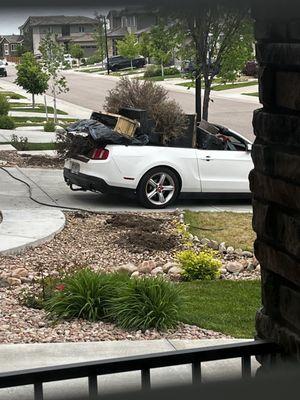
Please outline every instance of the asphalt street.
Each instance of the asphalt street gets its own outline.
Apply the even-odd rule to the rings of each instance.
[[[66,185],[63,179],[62,171],[56,170],[24,169],[11,170],[16,176],[28,182],[33,187],[33,197],[45,203],[60,206],[61,208],[72,207],[102,212],[125,211],[147,211],[137,203],[135,198],[129,198],[117,196],[110,196],[87,192],[72,192]],[[96,110],[101,109],[108,91],[114,87],[117,81],[116,77],[91,76],[85,73],[66,72],[66,76],[70,87],[70,91],[59,96],[63,100],[75,105]],[[253,99],[234,100],[220,97],[216,94],[210,109],[211,120],[225,125],[240,132],[249,138],[253,140],[252,126],[251,122],[253,110],[258,107]],[[4,172],[0,170],[0,209],[41,207],[28,198],[28,190],[23,184],[15,181]],[[246,200],[206,200],[200,198],[196,199],[179,199],[173,207],[166,210],[187,209],[201,211],[221,211],[252,212],[251,202]],[[169,96],[177,100],[186,112],[194,112],[194,94],[190,91],[184,91],[181,86],[178,90],[173,86],[169,91]],[[0,78],[14,83],[16,76],[15,68],[11,64],[8,68],[8,78]]]
[[[109,90],[114,88],[119,78],[97,75],[97,76],[86,73],[80,73],[64,71],[70,89],[67,93],[63,93],[58,96],[61,99],[85,108],[96,110],[102,110],[104,102]],[[223,93],[217,92],[211,95],[212,100],[209,111],[209,121],[222,124],[242,134],[251,140],[254,140],[252,121],[253,111],[259,107],[257,100],[246,95],[244,100],[221,97]],[[195,107],[195,96],[192,90],[183,90],[183,88],[172,85],[172,87],[168,87],[169,93],[169,97],[177,101],[186,113],[194,113]],[[16,79],[15,68],[11,64],[8,68],[8,78],[0,78],[12,82]]]

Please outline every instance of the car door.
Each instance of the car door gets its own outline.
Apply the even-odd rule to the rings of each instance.
[[[245,150],[241,151],[219,150],[197,150],[197,155],[199,174],[201,182],[202,192],[210,193],[214,193],[218,192],[222,193],[244,193],[249,192],[249,185],[248,176],[250,171],[253,167],[251,156],[249,151]]]

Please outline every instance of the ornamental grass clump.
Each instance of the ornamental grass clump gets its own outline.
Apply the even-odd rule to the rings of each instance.
[[[147,277],[132,279],[120,289],[119,295],[112,299],[110,306],[110,316],[121,328],[133,330],[145,330],[154,328],[158,330],[164,330],[172,328],[178,324],[179,314],[183,300],[182,292],[179,286],[160,277],[153,278]]]
[[[109,274],[97,273],[90,269],[82,269],[67,277],[58,285],[56,290],[53,295],[45,304],[45,308],[48,312],[50,316],[56,319],[65,319],[82,318],[91,321],[95,321],[107,318],[108,305],[111,300],[117,293],[117,291],[128,278],[128,277],[122,274]]]
[[[217,252],[210,249],[207,249],[200,252],[196,252],[192,250],[185,250],[177,253],[176,257],[180,264],[183,270],[182,274],[182,278],[187,281],[198,280],[213,280],[219,278],[221,273],[220,270],[222,266],[222,261],[216,257],[218,257]]]

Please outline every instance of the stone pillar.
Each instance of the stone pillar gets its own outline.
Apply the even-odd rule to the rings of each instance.
[[[255,168],[250,175],[250,186],[253,193],[253,227],[257,234],[255,245],[255,253],[261,265],[263,307],[256,315],[256,328],[258,337],[272,340],[280,344],[289,358],[300,360],[300,14],[298,9],[289,7],[289,2],[281,6],[266,7],[264,2],[260,1],[261,5],[252,8],[255,21],[255,32],[257,43],[257,57],[259,64],[259,97],[264,107],[254,112],[253,124],[256,137],[252,153]]]

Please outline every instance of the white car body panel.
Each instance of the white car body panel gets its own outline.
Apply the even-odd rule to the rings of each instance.
[[[249,192],[249,187],[248,175],[253,166],[252,161],[249,153],[245,151],[200,150],[197,150],[197,156],[199,168],[199,173],[203,192],[211,193],[216,192],[230,193]]]
[[[109,151],[109,156],[107,160],[90,160],[86,162],[75,159],[66,160],[65,168],[70,169],[73,162],[79,164],[81,174],[103,179],[110,186],[135,190],[144,174],[151,169],[159,166],[163,166],[171,168],[179,174],[182,183],[181,192],[192,193],[246,193],[250,192],[248,178],[249,173],[253,167],[250,151],[217,150],[202,150],[191,148],[181,148],[153,146],[140,146],[108,145],[104,147]],[[234,132],[241,140],[244,144],[252,144],[249,140]]]

